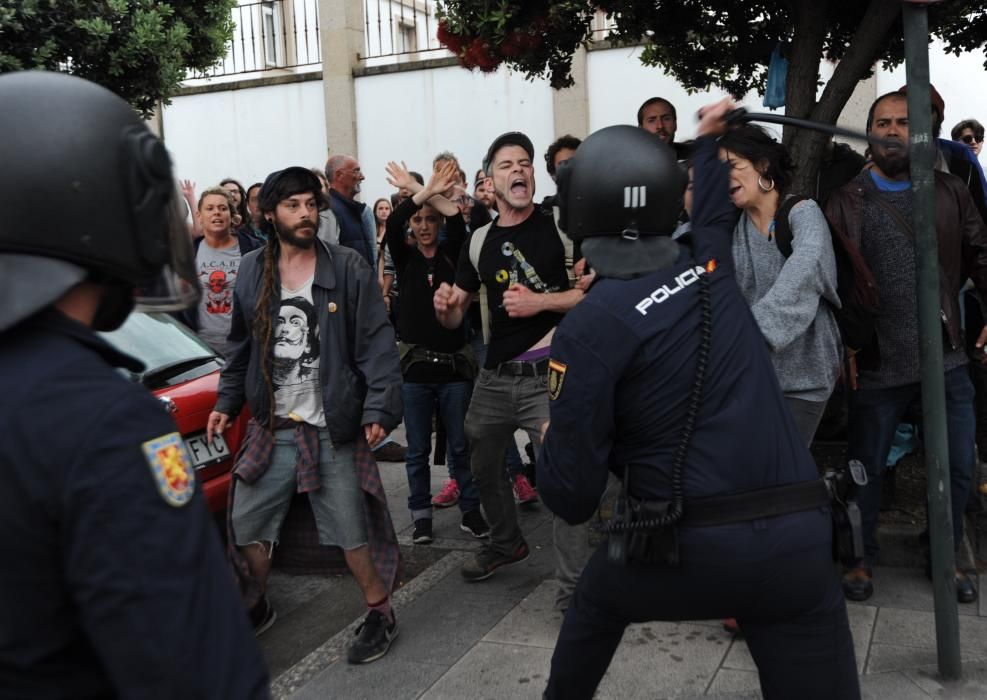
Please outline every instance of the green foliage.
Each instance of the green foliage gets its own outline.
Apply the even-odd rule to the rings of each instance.
[[[205,70],[223,58],[234,31],[231,12],[237,0],[0,0],[0,72],[39,69],[68,72],[100,84],[119,94],[145,116],[150,115],[159,100],[166,102],[177,91],[188,70]]]
[[[873,43],[874,55],[892,66],[904,60],[900,20],[886,36],[855,38],[855,33],[873,0],[597,0],[591,3],[584,0],[438,0],[439,40],[457,55],[464,66],[492,72],[502,63],[531,77],[547,77],[555,88],[570,86],[571,54],[590,39],[590,24],[594,10],[602,10],[615,20],[616,26],[609,39],[618,44],[644,44],[642,62],[664,68],[688,90],[705,90],[716,87],[739,96],[751,90],[763,91],[771,51],[777,44],[792,41],[798,11],[810,3],[824,7],[825,19],[823,26],[803,28],[804,33],[821,32],[823,56],[830,60],[842,59],[854,40]],[[957,52],[984,47],[987,42],[987,11],[982,0],[950,0],[929,8],[930,30],[946,42],[947,50]]]

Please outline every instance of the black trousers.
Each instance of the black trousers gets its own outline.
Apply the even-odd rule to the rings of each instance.
[[[843,594],[828,546],[812,537],[816,544],[797,546],[802,514],[759,521],[760,526],[735,525],[705,529],[723,531],[723,542],[694,551],[708,552],[708,557],[690,558],[683,547],[683,562],[677,567],[631,563],[625,567],[609,563],[605,543],[595,553],[582,573],[571,607],[567,611],[554,652],[546,698],[576,700],[593,697],[628,624],[652,621],[680,621],[736,617],[758,668],[764,700],[858,700],[860,696],[854,651]],[[813,518],[809,513],[810,527],[818,527]]]

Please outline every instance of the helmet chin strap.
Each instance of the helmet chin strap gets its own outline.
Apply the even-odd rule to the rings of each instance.
[[[681,245],[667,236],[641,236],[635,239],[613,236],[589,238],[583,240],[583,252],[590,267],[598,273],[601,277],[626,280],[644,276],[673,266],[677,261],[681,253]]]
[[[111,331],[120,327],[135,307],[134,288],[130,283],[119,280],[99,280],[103,290],[103,294],[95,313],[92,323],[92,329],[99,331]]]

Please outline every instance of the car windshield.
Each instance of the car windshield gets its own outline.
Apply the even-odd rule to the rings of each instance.
[[[190,330],[169,315],[162,313],[145,313],[135,312],[130,314],[125,323],[115,331],[102,333],[103,338],[121,351],[142,361],[146,367],[145,374],[151,374],[162,368],[201,358],[203,364],[216,358],[216,353]]]

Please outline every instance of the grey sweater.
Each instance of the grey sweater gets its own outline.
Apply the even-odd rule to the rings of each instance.
[[[791,256],[786,260],[773,240],[760,233],[745,212],[736,226],[732,249],[738,284],[770,349],[773,363],[783,392],[786,396],[811,401],[826,401],[831,393],[839,373],[842,353],[842,343],[837,324],[827,301],[838,307],[836,264],[828,225],[818,205],[812,199],[795,204],[788,218],[793,235]]]

